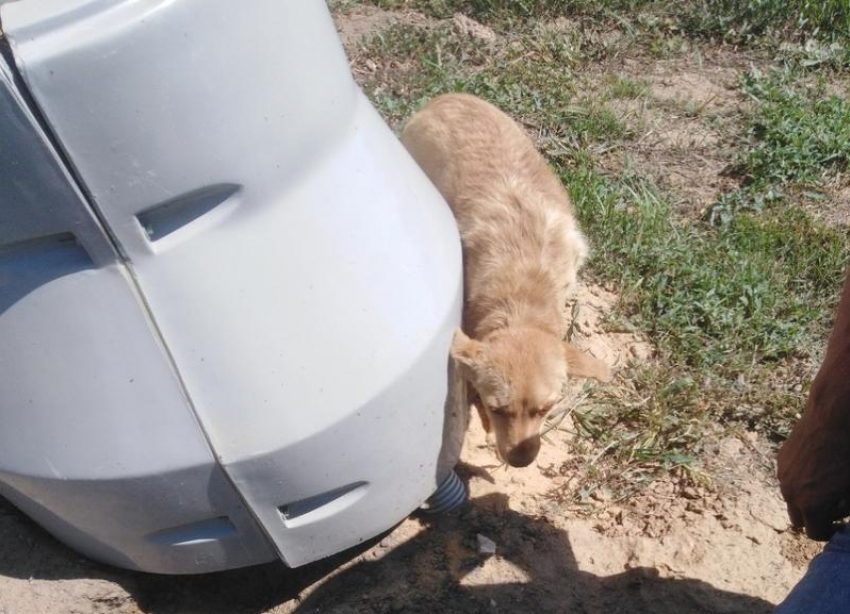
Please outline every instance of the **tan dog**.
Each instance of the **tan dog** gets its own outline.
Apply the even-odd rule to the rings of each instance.
[[[401,140],[451,206],[459,227],[463,246],[465,279],[465,307],[462,325],[472,338],[457,330],[451,351],[477,395],[476,403],[487,433],[494,432],[499,456],[514,467],[528,466],[536,457],[540,447],[539,430],[548,411],[562,398],[564,386],[570,376],[610,380],[608,366],[563,341],[562,309],[589,250],[575,222],[567,193],[529,138],[514,121],[490,104],[469,95],[453,94],[435,98],[408,122]]]

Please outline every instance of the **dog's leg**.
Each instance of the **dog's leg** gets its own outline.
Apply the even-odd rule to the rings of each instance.
[[[492,432],[492,427],[489,418],[485,408],[477,404],[475,406],[477,410],[482,423],[482,425],[489,439]]]
[[[486,441],[487,445],[494,445],[495,441],[495,437],[489,417],[486,410],[477,393],[469,386],[469,393],[468,398],[470,406],[476,408],[486,435]]]

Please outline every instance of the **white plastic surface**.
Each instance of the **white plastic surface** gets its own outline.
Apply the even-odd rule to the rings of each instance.
[[[84,202],[27,105],[5,61],[0,57],[0,232],[0,492],[65,541],[96,558],[127,567],[171,572],[205,571],[269,560],[273,554],[216,463],[129,277],[97,221]],[[159,531],[222,516],[230,517],[231,533],[214,542],[175,548],[151,538]]]
[[[351,546],[394,525],[429,496],[457,458],[462,417],[454,395],[448,405],[448,346],[462,306],[460,246],[451,211],[354,85],[327,8],[315,0],[260,0],[236,5],[205,0],[89,1],[25,0],[3,6],[2,18],[23,77],[133,273],[216,457],[281,555],[290,565],[302,564]]]

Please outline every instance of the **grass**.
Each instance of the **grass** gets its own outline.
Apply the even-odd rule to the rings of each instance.
[[[827,227],[795,205],[846,169],[850,152],[850,106],[844,99],[826,94],[823,82],[813,82],[804,74],[787,68],[766,74],[752,71],[742,76],[742,89],[754,106],[745,121],[737,163],[743,186],[721,197],[707,220],[677,220],[669,198],[644,178],[626,175],[615,179],[596,172],[587,157],[560,171],[570,188],[581,222],[603,256],[590,264],[601,277],[615,283],[621,290],[622,313],[631,328],[643,331],[659,347],[659,365],[633,369],[617,388],[605,390],[575,416],[579,432],[603,446],[610,463],[586,475],[622,488],[661,472],[675,472],[691,480],[701,477],[693,465],[707,433],[737,425],[762,432],[775,441],[786,438],[802,407],[805,391],[789,389],[786,378],[790,365],[813,364],[826,336],[847,262],[848,231]],[[578,493],[593,487],[584,484]]]
[[[686,0],[676,4],[660,0],[374,0],[374,4],[389,9],[412,8],[442,19],[460,11],[486,23],[507,24],[537,19],[564,16],[588,16],[596,19],[641,14],[665,18],[670,22],[695,34],[725,37],[750,38],[772,32],[779,32],[835,39],[850,37],[850,5],[844,0]]]
[[[570,189],[583,227],[593,238],[600,256],[592,266],[602,277],[616,282],[636,326],[648,333],[670,363],[690,368],[709,368],[732,376],[755,363],[780,359],[796,353],[824,331],[817,324],[831,307],[844,268],[846,241],[843,234],[815,223],[805,212],[791,208],[763,215],[741,214],[718,228],[697,221],[675,222],[669,202],[645,179],[627,176],[615,181],[594,172],[586,162],[561,174]]]
[[[850,5],[844,0],[702,0],[685,3],[680,17],[684,26],[695,33],[737,40],[748,39],[772,33],[795,36],[805,36],[838,40],[850,38]]]
[[[751,122],[748,137],[750,146],[741,159],[749,180],[757,184],[778,185],[799,185],[819,183],[826,175],[846,168],[850,154],[850,102],[836,96],[823,96],[817,91],[800,91],[792,86],[783,85],[782,78],[765,78],[750,72],[745,78],[745,89],[758,104],[758,110]]]
[[[706,222],[677,219],[669,200],[653,185],[635,175],[615,179],[595,171],[589,160],[580,158],[574,166],[561,169],[583,227],[593,241],[597,256],[589,264],[594,273],[620,289],[619,318],[610,323],[611,330],[640,331],[658,347],[657,363],[628,368],[616,386],[600,389],[589,403],[575,411],[578,432],[602,446],[608,461],[606,481],[623,486],[639,477],[674,471],[690,479],[700,476],[693,467],[707,434],[737,426],[762,432],[776,441],[784,438],[801,407],[802,394],[789,389],[781,376],[789,363],[814,361],[828,327],[847,258],[847,234],[818,223],[800,209],[790,208],[764,213],[741,213],[719,228]]]
[[[688,45],[683,37],[716,40],[772,49],[808,64],[828,63],[838,67],[850,67],[850,4],[845,0],[685,0],[676,3],[665,0],[371,0],[372,4],[391,9],[401,8],[418,10],[436,18],[447,18],[458,12],[466,14],[503,32],[517,32],[538,21],[564,17],[581,21],[585,27],[621,28],[631,36],[642,36],[647,48],[665,54]],[[351,3],[359,0],[336,0],[343,3]],[[802,44],[788,46],[791,41]]]
[[[649,87],[646,81],[634,79],[620,75],[613,75],[609,80],[609,93],[612,98],[617,99],[631,100],[645,97],[649,91]]]
[[[394,73],[389,81],[367,80],[365,85],[373,101],[390,123],[396,126],[433,96],[450,92],[466,92],[480,96],[502,108],[511,109],[532,130],[544,131],[553,144],[568,139],[573,147],[630,137],[628,128],[610,109],[594,100],[586,100],[576,95],[573,69],[582,59],[577,40],[540,31],[537,36],[520,38],[515,44],[495,50],[467,37],[459,37],[448,24],[425,30],[398,24],[365,45],[365,52],[375,58],[392,57],[406,66],[402,74]],[[563,128],[571,127],[567,134]],[[399,77],[404,81],[400,88]]]
[[[721,196],[704,219],[683,218],[676,210],[676,197],[647,176],[626,170],[616,175],[602,161],[613,152],[639,147],[638,137],[609,101],[644,99],[660,114],[682,112],[652,102],[649,83],[613,70],[597,70],[631,55],[653,59],[662,50],[683,49],[683,37],[720,37],[723,22],[738,29],[721,37],[751,40],[797,27],[796,38],[811,36],[843,42],[847,23],[839,4],[778,3],[771,0],[694,0],[683,5],[637,0],[524,1],[488,0],[376,0],[386,8],[415,8],[442,19],[459,11],[491,25],[501,35],[498,43],[489,45],[458,33],[447,20],[425,28],[397,25],[361,45],[359,53],[378,67],[360,81],[383,115],[396,127],[435,94],[457,91],[471,92],[507,110],[524,124],[570,190],[578,216],[596,251],[587,273],[619,290],[620,302],[608,330],[639,331],[658,348],[654,361],[628,366],[615,386],[598,387],[573,414],[580,444],[594,448],[575,493],[587,492],[593,481],[632,485],[671,472],[693,481],[700,479],[697,459],[718,429],[758,430],[777,442],[786,436],[802,407],[808,382],[827,334],[847,260],[848,232],[824,225],[799,206],[842,176],[850,155],[850,103],[826,92],[827,67],[823,63],[742,74],[741,93],[749,103],[724,121],[738,152],[729,162],[739,176],[740,186]],[[561,15],[580,15],[582,27],[563,30],[548,28],[545,21]],[[631,35],[606,47],[597,34],[614,24]],[[695,121],[703,121],[699,113],[684,113]]]
[[[704,408],[700,386],[692,378],[665,368],[641,367],[633,370],[629,378],[615,388],[606,388],[596,393],[591,401],[573,414],[578,433],[595,442],[600,449],[591,459],[590,464],[601,470],[590,474],[597,478],[603,476],[609,487],[618,482],[620,491],[624,486],[623,478],[627,477],[631,487],[650,480],[660,472],[678,471],[692,478],[697,475],[695,468],[697,456],[701,451],[706,432],[710,429],[709,414]]]
[[[800,71],[785,68],[764,74],[754,69],[742,76],[742,88],[755,104],[755,112],[749,117],[743,137],[745,145],[737,161],[737,171],[742,177],[742,187],[720,199],[713,211],[714,216],[726,219],[737,210],[746,209],[760,210],[788,196],[814,194],[828,181],[847,169],[850,158],[850,102],[843,98],[826,93],[824,84],[807,81]]]

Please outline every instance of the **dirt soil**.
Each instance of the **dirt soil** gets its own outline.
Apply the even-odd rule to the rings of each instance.
[[[736,187],[736,181],[728,172],[734,144],[727,139],[724,128],[738,119],[740,110],[747,102],[738,94],[738,76],[751,60],[742,54],[716,51],[695,58],[686,55],[667,60],[626,60],[619,75],[647,83],[649,95],[642,99],[614,101],[611,105],[637,136],[629,147],[612,155],[606,165],[615,172],[625,164],[636,170],[653,178],[661,185],[680,197],[680,209],[683,213],[698,216],[722,193]]]
[[[64,547],[6,502],[0,500],[0,614],[297,614],[474,613],[701,614],[767,614],[787,594],[819,547],[790,532],[774,476],[770,447],[753,434],[724,438],[708,446],[704,469],[714,479],[703,488],[682,488],[671,480],[657,482],[639,496],[620,502],[609,492],[597,491],[580,505],[563,496],[575,478],[574,468],[598,451],[579,451],[568,422],[550,433],[535,465],[525,469],[507,469],[499,463],[474,417],[459,470],[468,487],[471,501],[460,510],[437,518],[412,517],[384,536],[356,551],[294,571],[277,564],[197,577],[163,577],[123,571],[92,563]],[[722,114],[734,103],[735,68],[747,59],[723,57],[690,64],[685,60],[622,68],[649,83],[653,105],[622,109],[633,114],[643,134],[633,152],[633,163],[651,169],[667,168],[665,181],[680,188],[689,207],[699,208],[723,188],[722,137],[705,118]],[[652,360],[654,348],[637,334],[604,332],[602,324],[617,299],[610,291],[591,284],[580,291],[572,341],[614,365]],[[362,38],[400,21],[428,27],[431,20],[419,14],[357,7],[337,17],[348,50]],[[460,16],[454,20],[456,28],[487,41],[494,33]],[[492,541],[496,554],[485,552]]]

